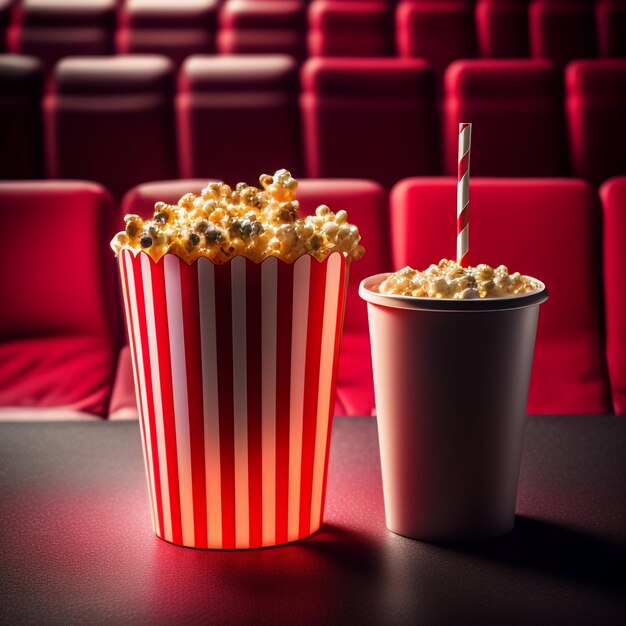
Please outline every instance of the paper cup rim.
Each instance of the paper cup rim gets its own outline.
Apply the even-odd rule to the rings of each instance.
[[[392,272],[388,272],[370,276],[362,280],[359,286],[359,296],[368,303],[388,307],[409,310],[440,311],[444,312],[467,311],[490,311],[525,308],[543,303],[548,299],[548,294],[545,284],[541,281],[532,277],[528,277],[540,284],[540,289],[531,293],[494,298],[472,299],[443,299],[390,294],[382,294],[375,290]]]
[[[244,255],[239,254],[232,256],[229,260],[224,263],[216,263],[211,259],[205,256],[201,255],[194,259],[189,261],[175,253],[167,252],[161,256],[158,260],[154,260],[150,254],[144,250],[136,250],[129,248],[122,248],[119,253],[115,253],[118,260],[124,252],[130,253],[133,258],[137,258],[141,254],[145,255],[151,262],[157,265],[167,257],[174,257],[189,266],[203,259],[217,267],[221,266],[225,266],[232,262],[234,259],[241,258],[257,265],[261,265],[268,260],[273,259],[285,265],[293,265],[301,259],[307,256],[321,264],[327,261],[332,256],[336,254],[340,255],[346,263],[352,260],[349,254],[336,250],[332,251],[328,256],[320,260],[313,255],[306,253],[288,262],[277,256],[269,255],[260,261],[256,261]]]

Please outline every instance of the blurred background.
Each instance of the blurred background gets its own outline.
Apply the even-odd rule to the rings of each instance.
[[[189,190],[197,194],[209,179],[255,184],[260,174],[286,167],[299,180],[303,213],[322,203],[348,211],[350,220],[359,226],[367,254],[352,270],[337,391],[336,414],[368,415],[374,408],[366,309],[355,292],[362,277],[408,265],[422,267],[454,254],[458,122],[473,123],[470,262],[501,263],[546,281],[551,298],[542,310],[528,408],[531,413],[626,413],[626,298],[623,294],[626,257],[626,0],[0,0],[0,216],[5,234],[0,261],[0,419],[136,418],[132,375],[121,308],[116,264],[108,243],[127,212],[149,215],[156,200],[175,201]]]

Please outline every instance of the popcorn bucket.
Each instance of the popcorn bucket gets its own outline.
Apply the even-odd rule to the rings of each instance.
[[[380,274],[361,281],[359,293],[367,302],[370,331],[386,522],[389,529],[398,534],[422,540],[462,540],[499,535],[510,531],[513,525],[526,417],[526,408],[540,304],[548,298],[545,286],[533,293],[503,298],[457,300],[420,298],[379,293],[377,287],[389,274]]]
[[[321,263],[307,254],[290,265],[271,256],[259,264],[239,256],[220,266],[203,257],[189,264],[169,253],[156,263],[147,253],[123,250],[118,257],[127,319],[154,530],[160,538],[184,547],[228,549],[272,546],[305,538],[320,528],[323,514],[329,442],[348,269],[347,259],[337,251]]]

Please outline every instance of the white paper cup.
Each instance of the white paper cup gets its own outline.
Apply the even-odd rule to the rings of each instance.
[[[395,533],[423,540],[460,540],[504,534],[512,529],[524,434],[528,391],[540,303],[548,299],[545,286],[535,293],[505,298],[462,300],[420,298],[380,294],[376,288],[390,274],[380,274],[361,281],[359,295],[367,301],[372,351],[373,370],[387,527]]]
[[[258,264],[239,256],[220,266],[203,257],[189,264],[168,253],[156,263],[143,251],[135,255],[125,249],[119,258],[154,527],[156,535],[175,544],[200,548],[248,548],[277,545],[309,536],[321,526],[323,511],[329,441],[348,269],[346,257],[335,252],[322,263],[307,255],[290,265],[271,257]]]

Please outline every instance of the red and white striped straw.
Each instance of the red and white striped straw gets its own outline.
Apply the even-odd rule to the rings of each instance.
[[[462,266],[469,249],[469,188],[470,166],[471,135],[472,127],[472,123],[459,123],[458,159],[457,205],[457,262]]]

